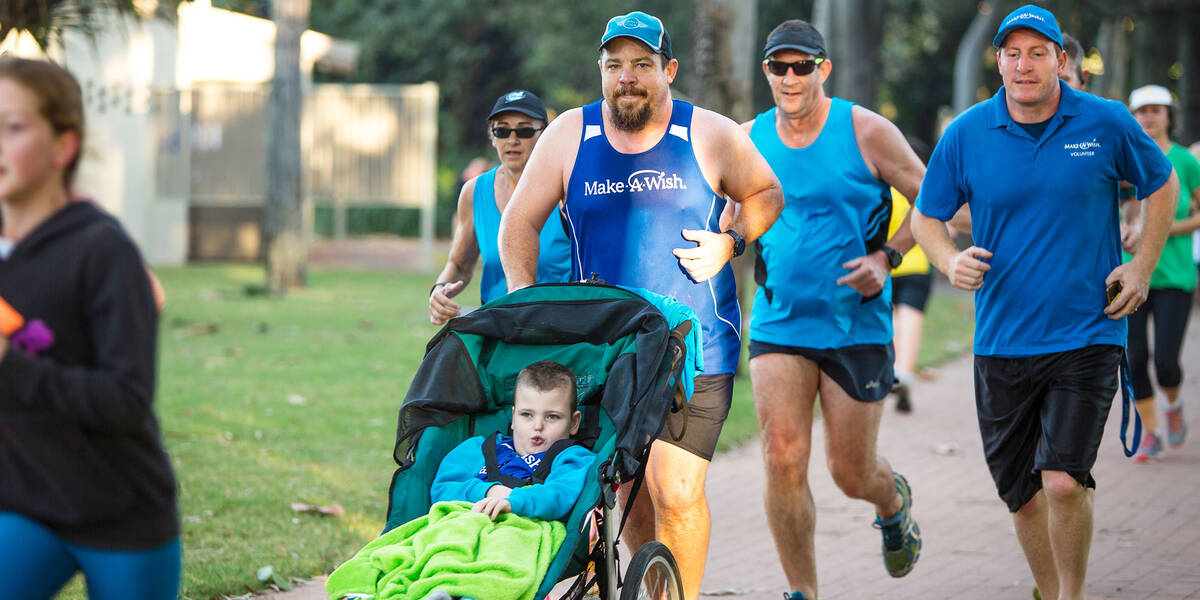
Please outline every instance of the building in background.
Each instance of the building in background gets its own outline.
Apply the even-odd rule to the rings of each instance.
[[[61,45],[45,52],[26,34],[13,33],[0,44],[0,51],[38,58],[46,55],[69,68],[81,82],[86,106],[87,138],[76,188],[119,217],[151,265],[181,264],[190,259],[257,259],[260,254],[260,227],[266,175],[266,104],[274,68],[274,22],[211,6],[209,0],[179,2],[177,10],[148,1],[139,7],[142,19],[109,15],[93,40],[77,32],[64,32]],[[437,85],[395,86],[312,84],[314,70],[351,76],[356,70],[359,45],[307,30],[301,38],[302,85],[308,99],[302,119],[306,194],[336,206],[367,202],[429,207],[427,218],[432,236]]]

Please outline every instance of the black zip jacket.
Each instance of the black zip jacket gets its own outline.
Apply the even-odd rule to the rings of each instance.
[[[0,362],[0,511],[12,511],[42,523],[68,542],[110,550],[147,550],[178,538],[177,486],[152,407],[156,372],[157,313],[139,251],[114,219],[88,202],[75,202],[55,214],[14,247],[8,259],[0,259],[0,295],[27,320],[41,319],[55,336],[52,346],[33,357],[9,346]]]

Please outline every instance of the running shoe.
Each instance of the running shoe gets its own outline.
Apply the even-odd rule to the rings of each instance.
[[[1181,402],[1176,402],[1175,406],[1168,406],[1165,410],[1165,414],[1167,422],[1167,440],[1170,447],[1177,448],[1183,444],[1187,435],[1187,424],[1183,418]]]
[[[896,410],[901,413],[911,413],[912,409],[908,385],[904,382],[897,380],[891,391],[896,397]]]
[[[882,552],[885,568],[892,577],[902,577],[911,572],[919,557],[922,544],[919,527],[911,515],[912,496],[910,487],[905,477],[897,473],[893,473],[893,480],[902,500],[901,510],[895,515],[886,519],[877,516],[873,526],[881,530],[883,539]]]
[[[805,596],[802,592],[798,591],[794,591],[790,592],[784,592],[784,600],[807,600]]]
[[[1135,461],[1145,463],[1159,458],[1163,449],[1162,440],[1152,431],[1147,430],[1143,432],[1138,450],[1133,457]]]

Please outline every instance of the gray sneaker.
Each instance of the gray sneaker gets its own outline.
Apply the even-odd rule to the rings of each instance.
[[[882,551],[885,568],[892,577],[903,577],[913,569],[919,557],[922,544],[919,527],[911,515],[912,496],[910,488],[905,477],[897,473],[893,473],[893,480],[902,500],[901,510],[895,515],[887,519],[877,516],[873,526],[882,531],[883,540]]]

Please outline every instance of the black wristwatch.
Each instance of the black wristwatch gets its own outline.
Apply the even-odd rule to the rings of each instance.
[[[745,250],[746,243],[743,237],[734,230],[730,229],[723,232],[723,233],[728,235],[734,240],[734,249],[733,256],[736,257],[742,255]]]
[[[893,269],[899,267],[903,260],[903,254],[887,245],[883,245],[882,249],[886,254],[890,268]]]

